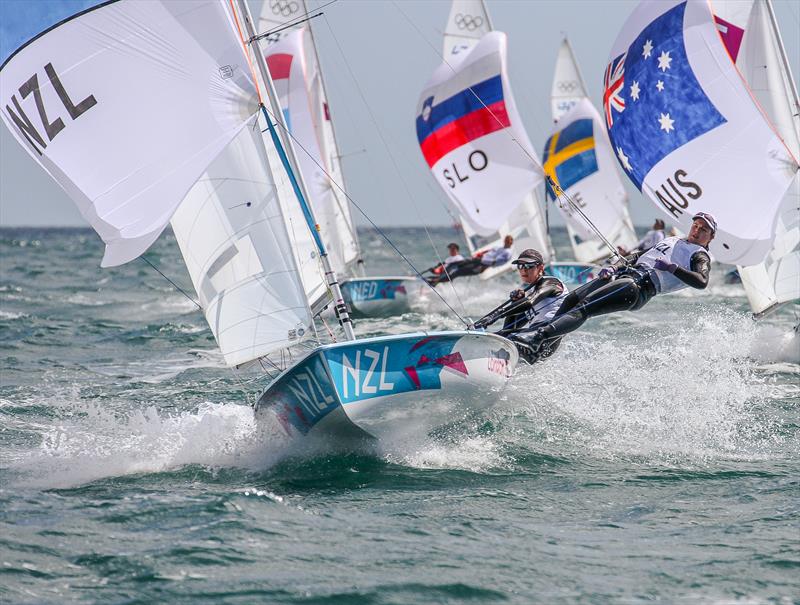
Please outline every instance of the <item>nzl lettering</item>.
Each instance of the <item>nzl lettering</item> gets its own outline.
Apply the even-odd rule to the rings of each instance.
[[[61,117],[57,117],[50,121],[40,87],[38,74],[34,74],[18,88],[20,98],[25,99],[32,94],[47,140],[51,141],[66,127]],[[15,94],[10,98],[14,108],[6,104],[5,109],[11,119],[36,152],[40,155],[47,145],[42,135],[25,112]],[[95,97],[91,94],[75,105],[51,63],[44,66],[44,71],[61,102],[73,121],[79,117],[97,103]]]
[[[462,167],[461,172],[455,163],[452,163],[450,167],[444,169],[442,173],[450,188],[455,188],[457,183],[462,183],[470,178],[470,169],[475,172],[479,172],[483,170],[487,167],[489,162],[486,153],[480,150],[475,150],[470,153],[467,162],[469,169]]]
[[[668,178],[666,182],[659,187],[655,189],[655,194],[662,205],[674,216],[678,218],[688,206],[688,201],[686,197],[696,200],[700,198],[702,194],[702,189],[697,183],[686,180],[687,174],[686,170],[679,169],[674,173],[673,177]]]
[[[334,398],[330,395],[326,395],[314,374],[310,372],[299,372],[288,382],[288,387],[297,399],[299,404],[307,413],[307,418],[312,419],[316,418],[330,405],[334,402]]]
[[[386,370],[389,347],[385,346],[382,353],[371,349],[364,349],[363,357],[369,360],[369,366],[362,376],[362,351],[356,351],[354,363],[344,354],[342,360],[342,385],[344,398],[349,398],[351,379],[354,384],[354,396],[358,397],[362,394],[375,394],[379,391],[393,391],[394,383],[386,381]],[[381,361],[381,367],[376,385],[373,378],[379,361]]]

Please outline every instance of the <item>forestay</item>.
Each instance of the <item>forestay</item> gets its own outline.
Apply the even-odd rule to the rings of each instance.
[[[800,107],[798,103],[797,90],[785,58],[785,53],[770,2],[763,0],[744,2],[740,0],[736,2],[718,0],[713,3],[715,20],[726,48],[756,99],[795,158],[800,158]],[[738,269],[753,312],[763,314],[786,302],[800,298],[800,176],[796,175],[784,199],[780,209],[772,248],[763,263]]]
[[[300,167],[309,190],[310,201],[334,270],[339,274],[353,273],[360,258],[360,250],[349,203],[344,193],[345,186],[340,158],[313,32],[309,23],[302,22],[303,18],[309,16],[307,4],[303,2],[283,3],[264,1],[258,22],[259,33],[281,30],[267,36],[266,59],[290,130],[297,143]]]
[[[772,248],[779,207],[797,169],[797,162],[771,127],[731,60],[707,2],[698,0],[660,2],[652,0],[642,2],[627,21],[613,47],[605,77],[604,110],[612,145],[626,174],[674,222],[687,231],[695,211],[711,212],[717,216],[719,228],[710,250],[718,261],[747,265],[761,262]]]
[[[479,235],[489,235],[498,231],[527,195],[543,181],[541,166],[523,127],[511,93],[506,68],[507,44],[506,34],[490,31],[470,51],[448,58],[434,73],[421,96],[417,111],[416,130],[422,153],[437,180],[459,212],[466,225]]]
[[[172,218],[173,229],[206,318],[228,365],[238,365],[295,343],[311,330],[313,325],[300,277],[291,254],[286,253],[290,246],[275,185],[267,169],[267,160],[260,132],[254,124],[240,132],[238,136],[208,168],[206,172],[192,188]]]
[[[4,24],[5,39],[0,76],[0,103],[6,125],[31,156],[63,187],[107,245],[102,266],[118,265],[136,258],[158,237],[183,197],[211,161],[227,146],[257,109],[257,98],[243,49],[224,4],[216,0],[185,0],[179,3],[154,0],[146,2],[83,2],[84,11],[74,15],[75,5],[40,0],[13,14],[11,24]],[[4,48],[10,40],[17,48]]]
[[[629,249],[636,245],[637,240],[628,211],[628,195],[620,178],[608,137],[599,115],[589,99],[569,42],[565,37],[560,48],[553,80],[551,104],[553,118],[556,123],[551,136],[544,145],[543,164],[545,171],[566,193],[578,208],[564,199],[558,205],[566,223],[575,259],[585,263],[595,262],[609,255],[610,251],[589,225],[582,214],[586,216],[611,244]],[[547,184],[547,195],[550,200],[556,199],[552,188]]]

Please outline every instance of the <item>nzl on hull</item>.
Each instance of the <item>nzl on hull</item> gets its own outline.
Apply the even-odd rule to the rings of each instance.
[[[426,433],[435,428],[458,420],[469,414],[491,407],[516,366],[518,355],[513,343],[497,335],[477,332],[458,331],[408,334],[372,338],[323,346],[280,375],[261,396],[255,407],[256,416],[274,412],[286,431],[306,434],[310,431],[346,437],[364,433],[377,438]],[[432,392],[436,397],[421,396],[420,391]]]
[[[592,280],[596,276],[600,269],[598,265],[574,262],[554,262],[546,265],[545,274],[552,276],[557,278],[567,285],[580,285]]]
[[[421,280],[413,277],[367,277],[346,279],[341,284],[342,294],[351,312],[362,317],[396,315],[410,311],[413,304],[420,294],[425,285]]]

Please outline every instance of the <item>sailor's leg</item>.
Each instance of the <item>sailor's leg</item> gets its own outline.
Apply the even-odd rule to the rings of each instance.
[[[580,303],[571,310],[555,318],[544,326],[532,331],[527,330],[513,335],[513,340],[522,342],[538,351],[542,343],[562,336],[579,328],[590,317],[620,311],[633,309],[639,300],[640,296],[639,288],[632,278],[622,277],[612,282],[608,282],[586,295]]]
[[[603,279],[598,278],[586,283],[571,291],[565,298],[555,315],[556,317],[570,311],[581,302],[590,294],[596,290],[611,283],[609,279]]]

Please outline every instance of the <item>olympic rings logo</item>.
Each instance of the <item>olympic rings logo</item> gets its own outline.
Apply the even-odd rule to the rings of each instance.
[[[295,13],[299,10],[299,4],[293,0],[270,0],[270,8],[275,15],[280,15],[284,17],[287,17]]]
[[[560,80],[557,84],[558,90],[562,92],[571,92],[575,91],[578,87],[578,83],[575,81],[569,81],[565,82]]]
[[[455,25],[460,29],[465,29],[468,31],[473,31],[483,26],[485,20],[480,16],[475,16],[467,14],[458,13],[455,17]]]

